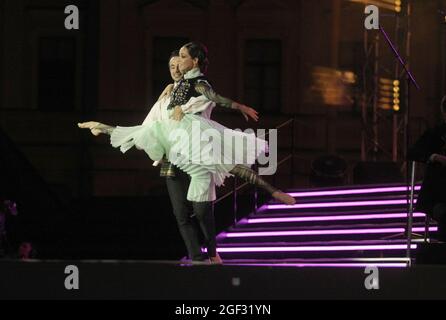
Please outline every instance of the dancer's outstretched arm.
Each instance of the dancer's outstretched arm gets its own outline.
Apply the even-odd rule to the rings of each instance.
[[[97,136],[102,133],[103,134],[111,135],[113,131],[116,127],[108,125],[93,121],[87,121],[89,122],[78,123],[78,127],[84,129],[90,129],[91,133],[96,136]]]
[[[216,103],[216,104],[227,108],[239,110],[243,115],[248,122],[249,117],[255,121],[258,121],[258,112],[254,109],[225,97],[220,95],[213,90],[211,86],[205,82],[201,81],[195,85],[195,90],[205,96],[210,100]]]

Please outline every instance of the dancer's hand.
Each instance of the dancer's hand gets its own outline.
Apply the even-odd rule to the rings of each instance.
[[[258,112],[254,109],[245,105],[235,102],[232,105],[240,111],[247,121],[249,121],[249,117],[250,118],[257,122],[259,118],[258,116]]]
[[[175,120],[176,121],[181,121],[184,116],[183,110],[182,110],[180,106],[176,106],[174,109],[173,113],[171,117],[171,119]]]

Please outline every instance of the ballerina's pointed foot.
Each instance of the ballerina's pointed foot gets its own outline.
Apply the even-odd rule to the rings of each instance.
[[[285,204],[290,205],[294,205],[296,202],[296,200],[291,196],[279,190],[279,191],[274,192],[272,195],[274,198],[280,201]]]
[[[78,127],[84,129],[90,129],[91,133],[96,136],[97,136],[102,133],[101,132],[100,128],[99,130],[98,128],[100,124],[100,123],[94,121],[90,121],[88,122],[78,123]]]

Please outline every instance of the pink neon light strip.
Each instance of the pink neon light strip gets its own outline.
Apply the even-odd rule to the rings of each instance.
[[[401,200],[390,200],[368,201],[362,201],[340,202],[314,203],[299,204],[291,205],[277,204],[269,205],[265,205],[266,209],[294,209],[317,208],[321,208],[344,207],[367,206],[392,205],[400,205],[407,204],[406,198]],[[413,201],[416,203],[416,200]]]
[[[223,248],[217,248],[217,252],[228,253],[258,252],[306,252],[333,251],[354,251],[359,250],[363,251],[382,250],[400,250],[407,249],[407,245],[354,245],[350,246],[293,246],[287,247],[283,246],[269,247],[245,247]],[[410,249],[416,249],[418,245],[412,244]]]
[[[409,190],[404,186],[402,187],[394,187],[374,188],[352,189],[339,190],[319,191],[292,192],[288,194],[294,197],[310,197],[323,196],[346,195],[362,194],[379,193],[402,192]],[[414,190],[417,191],[421,189],[421,186],[415,186]]]
[[[407,213],[389,213],[387,214],[366,214],[348,215],[326,216],[321,216],[299,217],[289,217],[267,218],[252,218],[240,221],[242,222],[246,221],[246,223],[251,224],[271,223],[292,222],[305,222],[328,221],[358,220],[381,219],[403,218],[407,218]],[[425,214],[420,212],[415,212],[412,217],[425,217]]]
[[[256,237],[263,237],[286,236],[293,236],[316,235],[337,235],[360,234],[371,234],[394,233],[404,233],[406,228],[377,228],[375,229],[357,229],[323,230],[313,230],[291,231],[276,231],[254,232],[231,232],[223,233],[224,236],[228,238]],[[422,227],[416,227],[418,228],[413,228],[413,232],[424,232],[426,228]],[[439,231],[437,227],[430,227],[428,231],[433,232]]]
[[[259,263],[255,264],[234,263],[230,263],[228,259],[228,262],[224,261],[225,266],[226,265],[249,266],[258,266],[281,267],[361,267],[363,268],[368,266],[383,267],[387,267],[402,268],[407,267],[407,263],[297,263],[299,264],[293,263],[288,263],[290,264],[285,263],[281,264],[267,263],[263,264]]]

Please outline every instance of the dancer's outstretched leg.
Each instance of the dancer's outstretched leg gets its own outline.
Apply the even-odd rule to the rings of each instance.
[[[286,204],[291,205],[295,204],[296,202],[294,198],[271,185],[263,179],[253,170],[245,166],[241,165],[237,165],[229,172],[240,178],[265,190],[271,194],[274,198]]]
[[[241,165],[237,165],[229,172],[235,175],[250,183],[262,188],[268,192],[276,199],[286,204],[291,205],[296,203],[295,199],[287,194],[276,188],[272,186],[260,177],[256,172],[249,168],[245,166]],[[96,136],[102,133],[105,134],[111,135],[115,127],[93,121],[88,121],[90,122],[78,123],[78,127],[86,129],[90,129],[92,134]],[[195,170],[185,170],[191,177],[192,181],[199,181],[198,177]],[[204,201],[202,200],[190,199],[192,201]],[[187,198],[189,199],[189,193]]]

